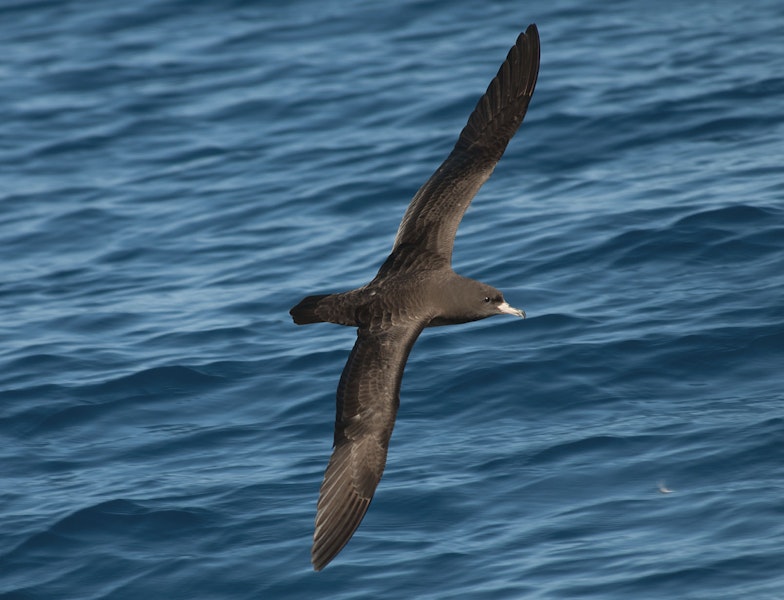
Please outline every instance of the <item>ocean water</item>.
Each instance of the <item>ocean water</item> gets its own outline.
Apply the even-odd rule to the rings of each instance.
[[[5,0],[0,6],[0,253],[0,599],[272,598],[784,599],[784,66],[784,5],[778,0],[727,2],[415,2],[316,1],[191,3],[182,0],[134,2]],[[458,272],[493,284],[529,315],[525,321],[503,318],[424,332],[409,358],[386,472],[368,515],[344,551],[321,574],[311,571],[309,553],[318,490],[332,441],[335,387],[354,338],[353,330],[332,325],[294,326],[287,310],[305,294],[348,289],[369,280],[385,257],[409,199],[449,152],[464,122],[520,31],[536,21],[543,42],[539,82],[525,122],[462,222],[453,259]]]

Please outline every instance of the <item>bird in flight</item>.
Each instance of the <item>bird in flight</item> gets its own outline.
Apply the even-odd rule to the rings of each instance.
[[[296,324],[327,322],[356,327],[358,336],[341,376],[338,387],[333,451],[320,488],[311,557],[314,570],[321,570],[345,547],[366,513],[383,472],[399,403],[399,393],[405,364],[414,343],[425,327],[471,322],[502,313],[525,318],[525,313],[508,305],[501,292],[491,286],[456,274],[451,267],[454,238],[462,217],[481,185],[488,179],[525,116],[537,80],[540,51],[538,31],[533,23],[520,35],[469,118],[449,156],[414,196],[401,222],[392,249],[372,282],[348,292],[307,296],[289,311]]]

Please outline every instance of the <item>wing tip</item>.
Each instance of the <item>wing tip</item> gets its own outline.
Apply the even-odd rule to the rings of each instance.
[[[343,503],[335,509],[327,511],[319,510],[316,519],[316,527],[313,544],[311,550],[311,562],[315,571],[320,571],[330,563],[342,550],[353,536],[368,510],[371,499],[355,495],[352,501]]]
[[[348,444],[337,444],[328,464],[321,487],[317,507],[311,554],[311,560],[314,570],[320,571],[335,558],[352,538],[368,510],[375,488],[381,477],[381,472],[370,474],[370,489],[364,492],[357,488],[356,473],[352,464],[352,446]]]
[[[475,146],[488,147],[493,160],[497,162],[525,116],[528,104],[533,94],[537,82],[540,63],[540,43],[538,29],[535,23],[531,23],[524,32],[519,34],[515,43],[510,49],[504,61],[485,92],[480,98],[465,127],[461,132],[453,152],[463,152]],[[501,118],[502,123],[495,126],[491,125],[505,112],[507,116]],[[514,107],[513,112],[508,111],[508,107]],[[496,127],[502,127],[497,132]]]

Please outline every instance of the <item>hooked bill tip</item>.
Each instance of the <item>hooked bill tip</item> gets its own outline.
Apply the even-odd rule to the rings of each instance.
[[[525,311],[511,307],[507,302],[503,302],[498,306],[498,310],[503,313],[524,318],[526,318],[526,314]]]

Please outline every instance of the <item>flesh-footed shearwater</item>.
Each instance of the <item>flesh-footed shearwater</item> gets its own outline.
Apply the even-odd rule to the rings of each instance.
[[[452,152],[413,198],[401,222],[391,252],[371,282],[350,292],[308,296],[289,311],[296,324],[329,322],[358,328],[357,339],[342,373],[338,387],[333,451],[320,489],[311,557],[314,570],[321,570],[343,549],[363,519],[382,475],[396,415],[403,372],[410,350],[425,327],[471,322],[502,313],[525,318],[525,312],[511,307],[496,288],[456,274],[451,267],[452,251],[457,228],[471,200],[490,175],[525,116],[538,76],[540,48],[537,28],[533,23],[518,39],[469,118]]]

